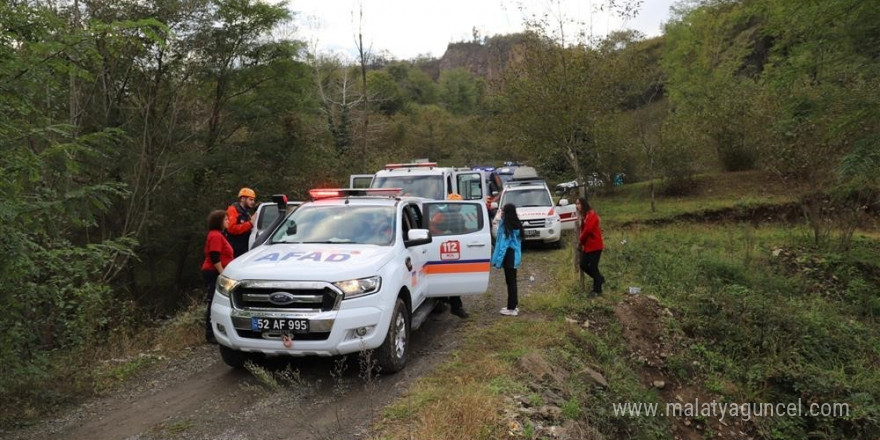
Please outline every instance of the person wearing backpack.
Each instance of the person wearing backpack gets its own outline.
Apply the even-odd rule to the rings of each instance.
[[[234,251],[234,257],[236,258],[248,251],[250,233],[253,227],[251,220],[251,213],[254,208],[256,195],[253,189],[245,187],[240,190],[238,194],[239,201],[232,204],[227,208],[226,212],[228,223],[228,227],[225,232],[226,237]]]

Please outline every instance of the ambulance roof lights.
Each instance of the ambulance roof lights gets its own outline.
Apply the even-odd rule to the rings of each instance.
[[[379,196],[396,197],[402,195],[402,188],[321,188],[317,189],[311,189],[309,193],[313,200],[342,197],[363,196]]]
[[[419,162],[417,163],[394,163],[385,165],[385,169],[413,168],[430,168],[437,167],[437,162]]]

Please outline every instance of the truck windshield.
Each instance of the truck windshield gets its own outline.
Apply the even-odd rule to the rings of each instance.
[[[417,175],[413,176],[377,176],[373,179],[372,188],[402,188],[405,195],[441,200],[445,199],[445,194],[443,190],[443,176],[439,175]]]
[[[553,204],[549,192],[545,189],[522,189],[524,190],[508,191],[504,193],[501,205],[502,206],[506,204],[513,204],[518,208],[523,207],[552,206]]]
[[[270,243],[309,243],[368,244],[387,246],[393,244],[394,234],[394,208],[390,206],[338,206],[319,205],[302,207],[289,216],[271,238]]]

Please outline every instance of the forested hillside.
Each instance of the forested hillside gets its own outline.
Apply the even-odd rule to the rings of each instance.
[[[47,384],[90,359],[79,354],[121,338],[200,297],[199,267],[208,212],[226,207],[242,185],[256,189],[260,202],[277,192],[301,200],[311,186],[344,184],[351,172],[373,172],[383,164],[424,157],[452,166],[525,160],[551,179],[569,180],[597,173],[604,179],[623,172],[629,181],[652,180],[651,205],[656,191],[683,194],[695,186],[693,176],[707,171],[763,169],[797,193],[816,242],[846,249],[852,233],[864,216],[880,209],[880,8],[872,1],[716,0],[682,2],[660,38],[646,39],[631,30],[577,43],[557,34],[558,23],[534,21],[524,34],[481,39],[452,46],[445,60],[387,60],[368,53],[355,62],[310,52],[301,33],[276,32],[291,21],[293,6],[267,4],[256,0],[54,1],[14,0],[0,3],[0,232],[1,327],[0,360],[6,367],[0,390],[9,406],[34,398],[63,400],[63,393]],[[87,379],[67,386],[89,387]]]

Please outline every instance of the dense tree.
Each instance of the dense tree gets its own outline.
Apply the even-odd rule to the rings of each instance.
[[[477,80],[467,69],[460,68],[450,70],[446,70],[441,73],[439,80],[439,88],[440,102],[452,113],[458,115],[472,114],[476,109],[482,98],[483,88],[481,81]]]
[[[0,190],[4,195],[0,208],[0,278],[4,285],[0,298],[4,310],[0,324],[5,329],[0,340],[0,361],[8,367],[0,382],[5,400],[12,405],[41,392],[34,384],[52,373],[51,354],[63,349],[99,343],[108,337],[103,328],[120,324],[131,311],[114,299],[111,281],[120,268],[117,257],[130,255],[134,241],[129,237],[105,237],[88,235],[102,214],[112,209],[114,203],[127,194],[126,184],[103,177],[95,164],[107,160],[106,154],[123,143],[124,137],[118,129],[108,128],[84,134],[71,123],[79,120],[79,115],[71,119],[70,100],[70,79],[89,79],[91,75],[69,59],[96,55],[97,51],[91,31],[68,27],[65,19],[52,11],[23,4],[3,3],[0,7],[0,80]],[[116,43],[123,44],[135,23],[109,23],[107,27],[116,27]]]
[[[706,2],[684,10],[666,27],[668,43],[664,64],[669,76],[667,87],[682,139],[703,139],[714,144],[725,167],[731,169],[746,167],[756,160],[786,181],[797,181],[821,192],[851,179],[853,175],[839,172],[846,158],[864,157],[865,145],[877,148],[879,114],[880,66],[876,49],[880,27],[877,8],[857,0],[844,0],[808,3],[780,0],[755,0],[747,2]],[[823,197],[811,197],[802,200],[805,214],[814,228],[817,242],[828,233]]]
[[[367,81],[368,94],[377,106],[380,112],[386,115],[391,115],[401,110],[405,102],[398,84],[392,74],[386,71],[372,71],[368,73],[368,83]]]

